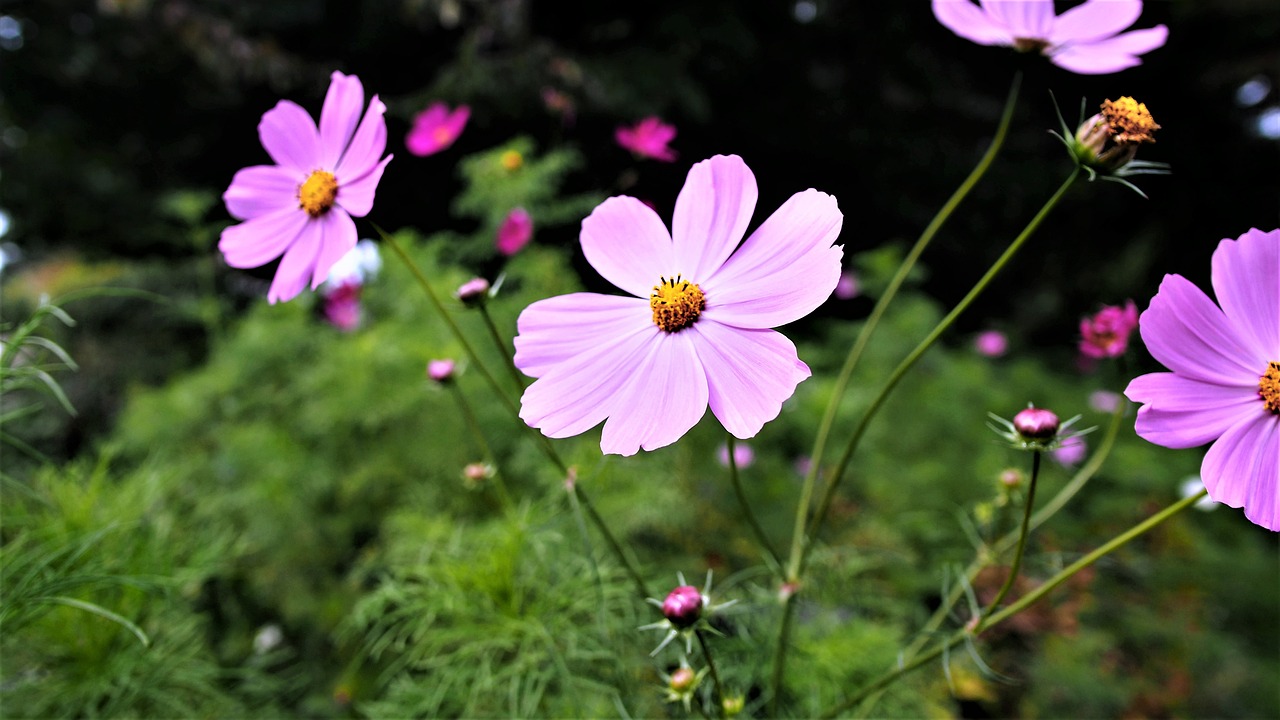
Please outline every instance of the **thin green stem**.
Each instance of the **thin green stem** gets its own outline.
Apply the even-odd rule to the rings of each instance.
[[[695,635],[699,643],[703,656],[706,661],[712,677],[714,688],[712,697],[719,709],[718,715],[724,718],[723,693],[723,685],[720,676],[709,647],[701,630],[695,630]]]
[[[771,568],[781,579],[785,579],[782,569],[781,558],[772,546],[767,536],[751,508],[741,485],[735,454],[735,444],[736,438],[731,434],[727,434],[727,443],[728,467],[731,484],[744,517],[755,536],[757,542],[765,553]]]
[[[514,504],[503,479],[502,469],[498,465],[496,458],[481,429],[477,419],[470,405],[461,389],[454,381],[448,383],[451,393],[454,397],[461,413],[471,432],[481,454],[493,469],[492,483],[500,503],[504,509],[509,512],[513,511]]]
[[[573,482],[570,488],[575,501],[585,510],[607,542],[611,549],[630,577],[640,597],[645,598],[650,597],[646,584],[625,552],[604,521],[577,482]]]
[[[512,354],[506,343],[499,332],[490,312],[485,305],[479,305],[478,309],[482,317],[491,339],[504,358],[507,369],[514,383],[518,395],[525,390],[524,378],[514,363]]]
[[[1012,588],[1020,568],[1030,530],[1030,522],[1034,505],[1035,494],[1042,456],[1042,452],[1034,449],[1031,476],[1029,481],[1023,517],[1018,537],[1016,551],[1007,577],[997,594],[980,617],[985,617],[994,611],[1004,599]]]
[[[922,232],[873,308],[855,340],[837,377],[817,432],[810,457],[812,461],[804,482],[798,507],[788,566],[791,581],[798,580],[800,561],[799,557],[806,533],[806,523],[815,485],[822,463],[828,438],[850,379],[881,318],[925,250],[941,228],[984,175],[1002,147],[1016,106],[1022,74],[1018,71],[1014,76],[997,129],[987,150],[968,176],[954,192]]]
[[[1203,491],[1178,501],[1142,522],[1132,527],[1070,565],[1039,586],[1004,609],[988,617],[972,630],[961,628],[929,651],[880,676],[834,707],[823,713],[822,717],[830,718],[854,706],[873,693],[889,685],[900,677],[938,657],[968,637],[975,636],[1028,608],[1079,572],[1192,505],[1208,493]]]

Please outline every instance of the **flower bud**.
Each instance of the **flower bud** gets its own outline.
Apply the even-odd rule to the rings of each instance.
[[[690,667],[680,667],[671,674],[668,683],[669,690],[673,693],[678,694],[686,693],[694,688],[697,678],[696,674]]]
[[[723,698],[721,702],[723,713],[726,718],[734,717],[742,713],[745,707],[745,698],[740,695],[728,695]]]
[[[703,605],[703,599],[701,593],[696,587],[685,585],[677,587],[669,593],[662,605],[662,611],[665,618],[676,628],[685,628],[693,626],[701,616]]]
[[[447,384],[453,381],[455,370],[455,362],[450,359],[438,359],[429,361],[427,368],[427,374],[430,379],[441,384]]]
[[[1106,100],[1101,107],[1101,112],[1094,115],[1081,124],[1075,133],[1073,151],[1079,162],[1095,170],[1110,173],[1121,169],[1133,160],[1139,144],[1155,142],[1153,133],[1160,128],[1145,105],[1125,96],[1116,101]]]
[[[1028,407],[1015,415],[1013,419],[1013,426],[1024,440],[1045,440],[1053,438],[1058,432],[1060,425],[1059,417],[1051,411],[1040,408]]]
[[[1008,489],[1016,489],[1024,482],[1024,476],[1022,472],[1015,468],[1006,468],[999,473],[999,481],[1002,486]]]
[[[478,462],[466,465],[463,470],[463,476],[464,484],[469,488],[473,489],[477,487],[485,481],[493,476],[494,472],[493,467],[486,463]]]
[[[472,307],[483,305],[488,299],[488,293],[490,289],[490,285],[488,281],[483,278],[478,277],[461,284],[454,295],[467,306]]]

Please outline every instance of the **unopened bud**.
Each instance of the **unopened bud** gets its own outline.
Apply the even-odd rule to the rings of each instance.
[[[697,675],[691,668],[685,667],[680,667],[671,674],[668,685],[670,690],[674,693],[684,693],[693,689],[697,679]]]
[[[521,153],[515,150],[507,150],[500,155],[500,163],[504,169],[509,172],[513,172],[519,169],[523,164],[523,157]]]
[[[446,384],[450,382],[454,379],[455,363],[452,359],[437,359],[429,361],[427,368],[427,374],[430,379],[441,384]]]
[[[1016,489],[1023,483],[1024,479],[1023,473],[1019,470],[1014,468],[1007,468],[999,473],[999,481],[1004,488],[1011,489]]]
[[[677,587],[669,593],[662,605],[662,611],[664,616],[674,627],[683,629],[693,626],[701,616],[703,605],[703,599],[701,593],[696,587],[686,585]]]
[[[745,698],[740,695],[727,695],[722,700],[722,709],[725,717],[734,717],[740,714],[745,708]]]
[[[1028,407],[1015,415],[1013,419],[1014,429],[1026,440],[1046,440],[1054,437],[1058,432],[1060,425],[1059,417],[1051,411],[1040,408]]]
[[[488,298],[488,293],[490,289],[490,283],[483,278],[478,277],[470,280],[462,284],[456,291],[455,296],[467,306],[476,306],[484,304]]]

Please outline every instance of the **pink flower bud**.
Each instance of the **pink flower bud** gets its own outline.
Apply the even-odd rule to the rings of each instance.
[[[1007,338],[1004,333],[994,330],[988,330],[981,333],[975,338],[974,345],[975,349],[982,355],[993,358],[1002,356],[1007,352],[1008,346]]]
[[[511,256],[518,252],[529,242],[533,235],[533,220],[527,211],[523,208],[518,207],[511,210],[497,232],[496,247],[503,256]]]
[[[671,674],[668,685],[670,690],[674,693],[684,693],[693,689],[697,678],[696,674],[691,668],[685,667],[680,667]]]
[[[999,473],[999,481],[1005,488],[1012,489],[1019,487],[1022,483],[1024,478],[1022,472],[1014,468],[1007,468]]]
[[[1060,423],[1058,416],[1052,412],[1041,408],[1029,407],[1016,414],[1013,419],[1014,428],[1026,440],[1043,440],[1052,438],[1059,431]]]
[[[489,282],[483,278],[478,277],[461,284],[454,295],[465,304],[469,306],[474,306],[482,304],[487,301],[490,288]]]
[[[430,379],[438,383],[444,384],[452,381],[454,377],[455,367],[455,362],[450,359],[438,359],[429,361],[427,368],[427,374]]]
[[[687,628],[692,626],[701,616],[703,605],[703,599],[699,590],[695,587],[686,585],[677,587],[669,593],[662,605],[663,616],[676,628]]]

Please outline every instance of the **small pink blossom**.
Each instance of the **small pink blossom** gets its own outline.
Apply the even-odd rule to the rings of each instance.
[[[747,443],[735,443],[733,454],[734,465],[739,469],[744,469],[753,464],[755,458],[755,454],[753,450]],[[717,459],[720,464],[725,467],[729,466],[730,457],[727,444],[721,444],[717,449]]]
[[[408,151],[417,156],[427,156],[443,151],[452,145],[461,134],[469,118],[470,107],[462,104],[450,112],[447,104],[437,101],[415,116],[413,125],[405,140]]]
[[[490,284],[485,278],[477,277],[469,280],[460,285],[455,294],[458,299],[466,305],[471,306],[484,304],[488,300],[489,292],[491,288]]]
[[[1121,33],[1137,20],[1142,11],[1142,0],[1088,0],[1055,17],[1053,0],[981,0],[980,7],[969,0],[933,0],[932,7],[938,21],[958,35],[981,45],[1009,46],[1023,52],[1037,51],[1061,68],[1080,74],[1108,74],[1141,64],[1140,55],[1160,47],[1166,42],[1168,31],[1164,25]]]
[[[324,296],[324,311],[326,318],[334,327],[345,332],[351,332],[359,326],[362,316],[360,298],[362,287],[359,282],[343,282],[329,290]]]
[[[1123,354],[1127,348],[1130,333],[1138,327],[1138,313],[1135,305],[1131,299],[1123,308],[1115,306],[1106,306],[1093,316],[1081,320],[1080,327],[1081,338],[1079,346],[1080,352],[1087,357],[1096,359],[1117,357]]]
[[[974,342],[974,348],[978,353],[987,357],[995,358],[1003,356],[1007,352],[1008,346],[1008,342],[1005,334],[996,330],[988,330],[978,334]]]
[[[277,165],[251,166],[238,171],[223,196],[229,214],[243,222],[223,230],[218,246],[231,268],[253,268],[281,258],[267,297],[270,303],[292,299],[309,284],[313,290],[326,280],[332,266],[358,243],[353,217],[363,217],[371,210],[378,184],[391,155],[381,159],[386,143],[385,105],[375,95],[363,115],[364,91],[360,79],[334,71],[317,126],[309,114],[294,102],[283,100],[264,115],[257,129],[264,148]]]
[[[530,240],[533,234],[533,221],[528,212],[523,208],[518,207],[511,210],[497,231],[496,248],[503,256],[510,256],[520,251]]]
[[[1140,335],[1152,357],[1173,371],[1152,373],[1133,379],[1124,392],[1130,400],[1143,404],[1137,413],[1136,432],[1151,443],[1172,448],[1191,448],[1213,442],[1203,459],[1200,475],[1211,498],[1232,507],[1242,507],[1248,520],[1274,531],[1280,531],[1280,229],[1267,232],[1252,229],[1235,240],[1223,239],[1213,254],[1211,278],[1218,304],[1181,275],[1166,275],[1147,310],[1140,315]]]
[[[1087,453],[1087,445],[1083,438],[1076,436],[1064,440],[1061,446],[1051,451],[1051,455],[1055,461],[1064,466],[1071,467],[1083,460]]]
[[[618,144],[636,155],[670,163],[676,159],[676,153],[667,146],[676,135],[676,127],[664,123],[656,115],[642,119],[633,127],[619,126],[614,134]]]
[[[846,300],[854,298],[858,296],[860,292],[860,283],[855,273],[850,270],[846,270],[841,275],[834,292],[835,297],[839,299]]]
[[[428,362],[427,373],[429,378],[435,382],[442,384],[453,381],[456,365],[454,360],[450,359],[435,359]]]

